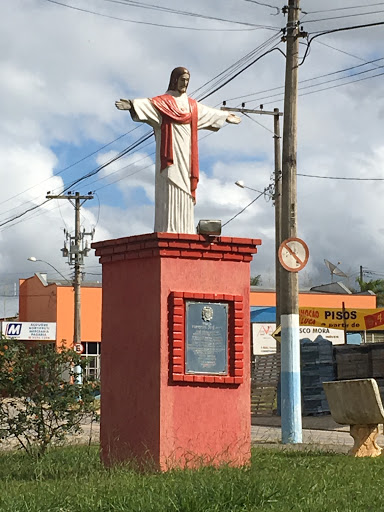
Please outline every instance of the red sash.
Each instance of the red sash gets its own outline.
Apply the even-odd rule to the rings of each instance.
[[[190,112],[182,112],[178,107],[174,97],[168,94],[155,97],[150,100],[157,110],[159,110],[162,116],[160,157],[161,163],[161,171],[167,167],[173,165],[173,151],[172,128],[172,123],[185,124],[191,124],[191,155],[190,159],[191,173],[191,195],[195,200],[197,184],[199,180],[198,147],[197,125],[198,121],[198,108],[195,100],[188,98],[190,108]]]

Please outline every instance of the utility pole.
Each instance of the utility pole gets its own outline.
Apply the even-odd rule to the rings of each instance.
[[[299,29],[300,0],[289,0],[288,5],[283,8],[283,12],[288,14],[288,19],[285,38],[286,42],[286,65],[284,111],[282,167],[282,213],[281,236],[283,241],[297,236],[297,112],[299,37],[304,35]],[[281,408],[282,443],[302,443],[302,438],[300,363],[299,318],[298,299],[298,273],[280,269],[281,303]]]
[[[260,109],[246,109],[244,102],[242,108],[222,106],[220,110],[242,113],[246,114],[251,113],[251,114],[270,115],[274,117],[274,129],[273,133],[274,145],[274,193],[273,197],[275,210],[275,279],[276,301],[276,326],[280,326],[280,278],[281,266],[279,262],[278,255],[279,248],[282,241],[281,236],[281,210],[282,184],[281,180],[282,172],[280,122],[280,118],[283,114],[277,107],[272,111],[264,111],[260,105]],[[276,340],[276,348],[279,353],[280,350],[280,343]],[[224,101],[223,105],[227,104]]]
[[[75,212],[75,233],[72,237],[65,229],[66,239],[70,241],[69,250],[65,241],[63,250],[62,248],[63,257],[68,257],[68,263],[74,267],[74,276],[73,280],[74,296],[74,332],[73,343],[75,349],[81,342],[81,289],[82,275],[81,268],[84,263],[84,256],[87,256],[90,249],[88,242],[84,242],[85,235],[90,235],[93,239],[94,230],[89,233],[81,231],[80,216],[80,210],[82,205],[89,199],[93,199],[93,194],[81,195],[77,192],[74,194],[69,193],[66,195],[47,195],[46,199],[67,199],[74,206]]]

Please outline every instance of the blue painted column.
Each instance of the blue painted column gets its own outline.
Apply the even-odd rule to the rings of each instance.
[[[286,444],[291,443],[302,443],[301,391],[300,364],[299,316],[298,313],[281,315],[281,413],[282,443]]]

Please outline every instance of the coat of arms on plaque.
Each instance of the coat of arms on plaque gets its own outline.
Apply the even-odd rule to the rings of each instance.
[[[211,306],[204,306],[202,309],[202,319],[207,322],[211,321],[213,317],[213,310]]]

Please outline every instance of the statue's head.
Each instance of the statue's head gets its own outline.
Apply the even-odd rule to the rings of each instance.
[[[190,77],[190,73],[187,68],[181,67],[177,67],[172,71],[169,84],[168,89],[169,90],[177,91],[181,93],[185,93],[187,89],[189,82]]]

